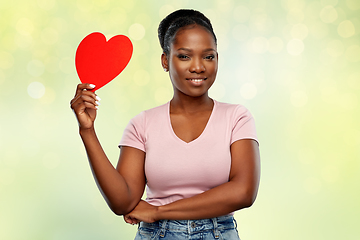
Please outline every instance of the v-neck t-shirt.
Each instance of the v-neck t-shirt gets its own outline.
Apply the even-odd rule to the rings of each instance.
[[[231,160],[230,145],[236,141],[243,139],[252,139],[258,141],[257,138],[254,119],[248,109],[241,105],[218,102],[214,100],[214,104],[212,112],[204,130],[199,137],[188,143],[180,139],[173,130],[170,119],[170,101],[162,105],[142,112],[130,120],[124,131],[119,147],[124,146],[130,146],[141,150],[145,152],[145,173],[147,181],[146,190],[147,196],[146,201],[150,204],[157,206],[165,205],[178,200],[191,197],[206,191],[229,181],[229,177],[231,165]]]

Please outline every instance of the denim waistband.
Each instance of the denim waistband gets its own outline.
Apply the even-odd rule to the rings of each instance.
[[[179,232],[186,232],[190,234],[203,231],[210,230],[214,231],[215,237],[219,235],[219,230],[232,229],[236,228],[236,222],[232,215],[227,215],[223,216],[209,219],[191,220],[162,220],[152,223],[148,223],[142,222],[139,224],[139,228],[148,229],[154,229],[152,230],[159,229],[160,231],[160,236],[164,236],[166,231]]]

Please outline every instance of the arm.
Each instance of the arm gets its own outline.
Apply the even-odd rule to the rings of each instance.
[[[74,98],[71,102],[71,107],[74,111],[79,123],[79,132],[85,147],[94,178],[101,193],[111,209],[116,214],[121,215],[130,212],[139,202],[143,193],[145,185],[144,166],[145,153],[143,151],[129,147],[122,147],[120,154],[118,167],[115,169],[104,152],[98,139],[94,128],[94,124],[98,103],[96,94],[86,90],[92,89],[89,84],[79,84]]]
[[[180,200],[164,206],[155,207],[141,201],[137,207],[129,214],[124,219],[129,223],[133,223],[127,217],[147,222],[151,222],[163,219],[177,220],[196,219],[210,218],[228,214],[234,211],[251,206],[255,200],[258,189],[260,173],[260,160],[258,144],[253,140],[245,139],[234,142],[230,147],[232,160],[230,175],[228,182],[203,193],[190,198]]]

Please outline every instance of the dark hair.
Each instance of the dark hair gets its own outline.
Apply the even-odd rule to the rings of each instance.
[[[159,25],[158,32],[158,37],[162,48],[164,53],[168,55],[170,51],[170,45],[179,29],[191,25],[199,25],[203,27],[209,31],[213,36],[216,45],[217,40],[210,21],[205,15],[198,11],[189,9],[180,9],[170,14],[161,21]]]

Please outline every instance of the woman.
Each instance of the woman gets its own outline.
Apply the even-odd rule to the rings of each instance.
[[[259,152],[255,129],[254,120],[248,110],[241,105],[228,104],[215,101],[208,96],[208,90],[215,81],[218,64],[217,41],[210,22],[202,13],[192,10],[178,10],[166,17],[159,25],[159,39],[163,52],[161,59],[164,70],[169,73],[174,92],[173,98],[168,103],[141,113],[132,119],[125,130],[119,146],[121,150],[118,164],[116,170],[107,158],[96,136],[94,125],[99,98],[90,91],[94,86],[90,84],[79,84],[74,98],[71,102],[71,106],[75,113],[79,123],[80,135],[85,146],[94,177],[103,196],[114,213],[118,215],[123,215],[126,222],[132,224],[140,223],[136,239],[239,239],[233,214],[237,210],[251,206],[256,198],[258,188],[260,167]],[[146,201],[141,200],[145,187],[147,194]]]

